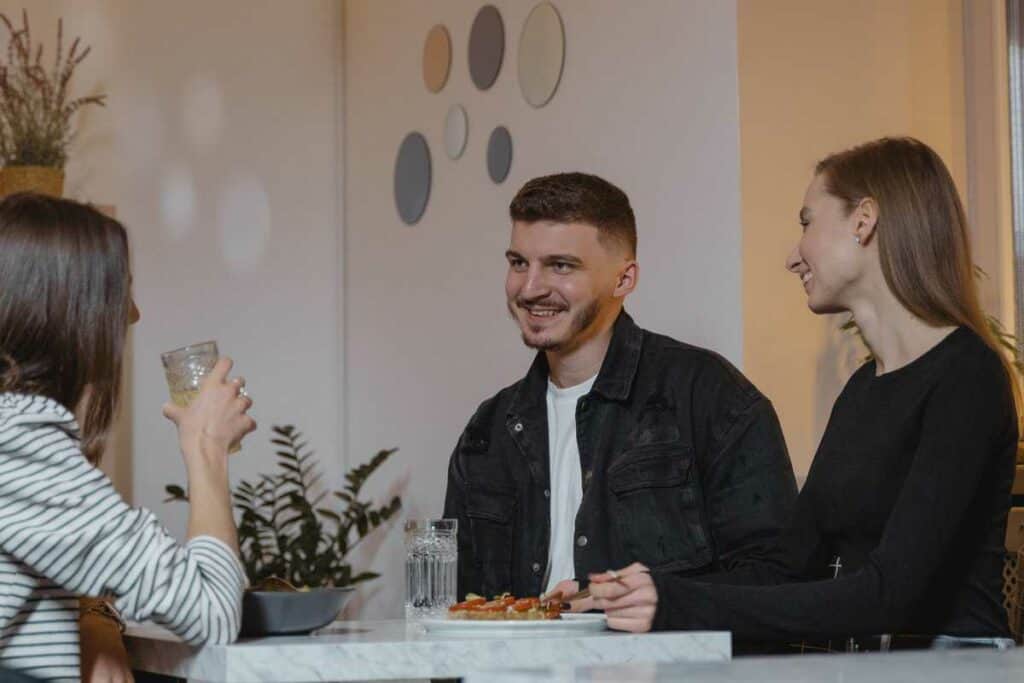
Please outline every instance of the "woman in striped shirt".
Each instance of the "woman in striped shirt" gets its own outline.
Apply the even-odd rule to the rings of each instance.
[[[139,318],[131,294],[127,237],[123,226],[92,208],[67,200],[21,193],[0,201],[0,622],[0,666],[51,680],[80,680],[78,613],[79,596],[108,597],[128,619],[158,621],[190,643],[225,643],[237,637],[245,576],[238,558],[237,540],[230,504],[227,471],[227,448],[255,428],[240,379],[228,380],[231,362],[223,358],[206,380],[196,400],[186,409],[167,404],[163,413],[176,424],[188,477],[191,504],[186,545],[176,542],[149,511],[128,507],[93,463],[101,452],[118,403],[124,343],[128,326]]]

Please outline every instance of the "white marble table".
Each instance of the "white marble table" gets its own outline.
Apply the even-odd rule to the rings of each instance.
[[[126,642],[134,669],[207,683],[357,681],[462,677],[480,670],[530,666],[616,664],[635,662],[720,661],[731,657],[731,635],[726,632],[676,632],[636,635],[608,631],[583,634],[514,635],[499,638],[440,636],[427,634],[421,627],[408,626],[405,621],[337,622],[315,635],[251,639],[225,646],[190,647],[160,627],[134,624],[126,631]]]
[[[1012,651],[967,650],[815,655],[789,655],[773,657],[750,657],[715,663],[642,663],[577,667],[561,666],[533,669],[476,672],[464,678],[464,683],[673,683],[680,681],[688,683],[880,683],[894,681],[905,683],[1002,683],[1024,680],[1024,648]]]

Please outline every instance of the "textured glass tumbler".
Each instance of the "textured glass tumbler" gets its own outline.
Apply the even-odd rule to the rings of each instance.
[[[405,525],[406,573],[405,613],[407,620],[445,616],[449,607],[456,602],[457,584],[457,519],[437,519],[433,520],[408,520]]]
[[[216,341],[206,341],[163,353],[161,357],[172,402],[180,407],[187,407],[197,396],[204,377],[213,369],[219,358],[218,348]],[[240,444],[236,443],[229,448],[229,454],[240,451]],[[243,389],[240,395],[246,395]]]

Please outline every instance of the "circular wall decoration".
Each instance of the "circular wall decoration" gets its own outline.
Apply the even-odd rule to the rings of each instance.
[[[451,43],[449,34],[446,28],[441,24],[433,26],[428,34],[423,51],[423,79],[428,90],[435,93],[440,91],[446,84],[450,72],[451,60]]]
[[[472,80],[478,89],[486,90],[492,86],[496,79],[501,67],[504,51],[504,29],[500,12],[492,5],[486,5],[480,9],[475,18],[471,30],[469,42],[469,67]]]
[[[431,165],[429,147],[424,137],[419,132],[408,133],[401,144],[396,161],[394,175],[394,190],[396,207],[401,218],[407,225],[412,225],[419,221],[424,212],[429,198],[431,181]]]
[[[538,108],[548,103],[556,91],[562,74],[565,50],[565,38],[562,20],[556,8],[549,2],[542,2],[532,9],[525,23],[520,37],[518,51],[518,78],[523,97],[532,106]]]
[[[507,177],[510,169],[512,158],[512,140],[508,129],[502,125],[493,130],[490,136],[487,148],[487,167],[491,180],[497,184],[502,183]]]
[[[460,105],[454,104],[449,109],[445,119],[445,130],[444,135],[445,147],[448,157],[454,160],[459,159],[462,155],[466,146],[468,130],[468,121],[465,109]]]

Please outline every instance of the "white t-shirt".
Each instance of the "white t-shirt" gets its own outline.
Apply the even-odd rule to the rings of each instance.
[[[575,578],[574,555],[575,519],[583,496],[581,464],[576,434],[576,412],[577,400],[589,393],[597,375],[573,387],[559,388],[549,380],[546,397],[549,438],[550,486],[550,539],[548,568],[545,593],[549,591],[561,580]]]

